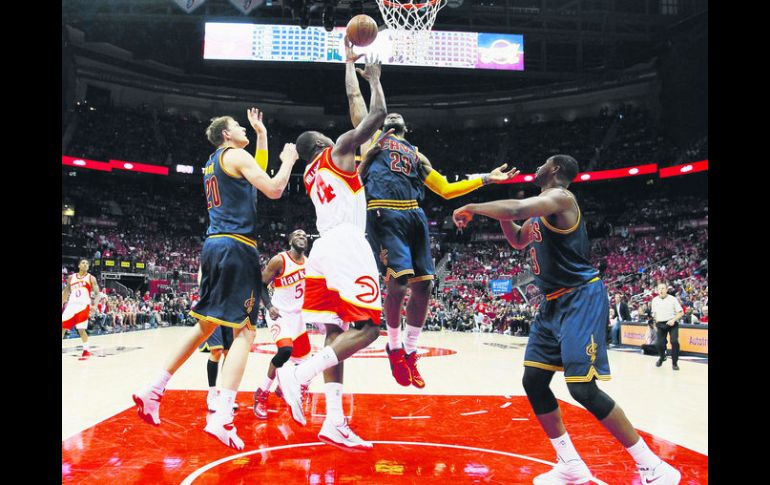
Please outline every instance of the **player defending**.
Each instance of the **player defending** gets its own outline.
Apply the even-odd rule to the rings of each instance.
[[[271,258],[262,273],[262,301],[267,311],[265,318],[274,342],[278,349],[269,366],[265,383],[255,391],[253,411],[257,419],[267,419],[267,402],[277,369],[282,367],[288,360],[302,361],[310,354],[311,348],[308,335],[301,313],[305,290],[305,252],[307,248],[307,235],[303,230],[299,229],[292,232],[289,237],[290,250],[279,253]],[[270,284],[274,288],[272,299],[267,290]],[[307,390],[307,385],[303,385],[303,395]]]
[[[85,360],[91,355],[86,331],[91,311],[95,308],[100,290],[95,277],[88,273],[89,263],[87,259],[80,259],[79,264],[79,272],[68,277],[66,286],[62,292],[62,305],[66,304],[62,317],[62,340],[66,331],[74,326],[77,330],[83,343],[83,351],[79,360]]]
[[[596,417],[628,451],[635,460],[644,484],[669,485],[679,484],[681,473],[655,455],[636,432],[620,407],[596,385],[596,380],[610,380],[606,343],[606,328],[609,317],[609,302],[606,287],[589,261],[589,244],[585,223],[574,195],[567,188],[578,172],[578,163],[569,155],[554,155],[538,168],[533,182],[542,189],[538,196],[520,200],[504,200],[478,204],[468,204],[454,211],[453,218],[458,228],[465,228],[475,213],[497,219],[510,245],[517,249],[530,248],[535,283],[546,296],[530,328],[529,340],[525,351],[523,385],[533,410],[557,453],[557,465],[550,471],[535,478],[535,485],[583,483],[592,478],[591,472],[578,454],[565,429],[557,401],[549,386],[555,371],[563,371],[571,396]],[[520,227],[513,220],[526,220]]]
[[[416,368],[418,339],[426,319],[435,271],[431,254],[428,221],[418,202],[424,198],[424,185],[446,200],[467,194],[489,183],[503,183],[510,179],[512,172],[503,172],[506,164],[481,177],[450,183],[440,173],[433,169],[429,160],[404,138],[407,130],[403,117],[397,113],[389,113],[380,131],[361,149],[363,161],[359,169],[367,194],[367,237],[386,282],[387,292],[384,303],[388,337],[387,351],[393,376],[403,386],[425,387],[424,380]],[[358,126],[367,114],[367,108],[359,87],[354,61],[360,57],[352,51],[352,45],[346,38],[346,85],[351,119],[354,127]],[[402,345],[401,328],[401,312],[408,287],[412,290],[406,308],[405,338]]]
[[[291,170],[298,157],[293,145],[286,144],[280,156],[282,164],[274,178],[269,178],[264,169],[267,158],[267,132],[258,109],[253,108],[248,111],[248,118],[257,135],[257,160],[244,149],[249,143],[245,130],[230,116],[214,118],[206,131],[207,138],[217,148],[205,164],[203,180],[210,222],[201,255],[201,272],[200,299],[190,315],[198,319],[197,324],[176,350],[150,387],[133,395],[139,416],[153,425],[160,425],[159,406],[164,390],[170,378],[190,356],[212,333],[219,324],[233,328],[233,343],[222,371],[220,389],[214,413],[209,416],[205,430],[226,445],[239,450],[245,446],[233,424],[233,407],[255,333],[261,289],[260,265],[255,238],[257,218],[257,189],[271,199],[278,199],[287,185]]]
[[[380,82],[380,62],[368,60],[362,75],[370,84],[372,95],[370,112],[356,128],[341,135],[335,143],[323,134],[313,131],[304,132],[297,138],[297,149],[301,158],[309,162],[305,170],[304,183],[317,213],[317,227],[321,237],[314,244],[306,265],[306,290],[302,310],[304,320],[326,328],[325,348],[297,366],[285,366],[277,370],[277,376],[284,398],[291,408],[293,418],[302,425],[307,424],[302,409],[301,386],[324,371],[326,406],[326,418],[318,436],[322,441],[347,449],[371,449],[372,444],[361,439],[351,430],[343,413],[342,400],[343,361],[378,338],[382,305],[376,262],[365,237],[366,217],[366,200],[364,188],[355,165],[355,154],[358,147],[372,136],[384,120],[386,113],[385,97]]]

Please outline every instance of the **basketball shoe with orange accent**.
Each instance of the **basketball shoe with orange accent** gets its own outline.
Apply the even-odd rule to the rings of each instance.
[[[131,395],[137,407],[137,412],[140,418],[149,423],[158,426],[161,422],[159,416],[159,406],[163,395],[163,391],[159,392],[155,389],[152,388],[142,393]]]
[[[641,467],[637,465],[641,480],[642,485],[654,484],[657,485],[678,485],[681,479],[681,472],[662,460],[656,467],[652,468]]]
[[[207,424],[204,429],[205,432],[215,437],[227,446],[241,451],[244,447],[244,442],[238,437],[236,429],[231,419],[227,422],[221,422],[215,413],[209,416],[211,416]]]
[[[396,381],[403,386],[408,386],[412,384],[412,375],[410,368],[405,359],[406,355],[403,348],[397,349],[391,351],[387,343],[385,349],[388,356],[392,374]]]
[[[410,371],[412,379],[412,385],[418,388],[425,388],[425,382],[416,367],[416,362],[418,359],[417,352],[413,351],[412,353],[405,355],[405,360]]]
[[[270,392],[269,391],[265,391],[259,388],[255,391],[254,398],[253,412],[257,418],[263,420],[267,419],[268,415],[267,408],[267,404]]]
[[[558,457],[557,463],[551,470],[534,478],[533,485],[578,485],[587,483],[593,478],[591,473],[586,464],[581,460],[571,460],[566,463]]]
[[[363,451],[373,449],[373,444],[360,438],[359,436],[355,434],[349,426],[347,419],[338,425],[333,424],[331,419],[328,418],[324,420],[321,430],[318,435],[319,439],[324,442],[343,449],[353,451]]]

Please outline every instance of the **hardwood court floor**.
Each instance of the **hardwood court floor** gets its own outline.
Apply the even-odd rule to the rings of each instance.
[[[238,398],[241,408],[234,421],[247,446],[242,453],[228,448],[204,433],[207,353],[195,353],[171,380],[161,408],[162,426],[155,428],[137,418],[130,395],[155,377],[169,350],[189,328],[170,328],[91,337],[93,358],[78,361],[79,338],[62,342],[62,470],[64,483],[223,483],[435,483],[448,480],[459,483],[531,483],[532,477],[548,469],[555,455],[531,412],[521,385],[523,353],[526,339],[495,334],[424,332],[420,342],[425,356],[418,363],[427,388],[402,387],[392,379],[384,352],[385,336],[346,363],[344,405],[353,427],[363,438],[376,442],[374,452],[352,455],[319,442],[317,436],[325,411],[322,378],[314,380],[307,408],[308,426],[301,428],[293,422],[283,401],[271,395],[269,420],[259,422],[251,412],[252,392],[263,379],[273,349],[267,329],[259,329]],[[634,353],[609,351],[613,379],[599,385],[619,403],[653,449],[683,471],[682,484],[707,484],[708,364],[680,361],[681,371],[673,371],[668,360],[661,369],[654,366],[655,358]],[[637,483],[632,460],[602,427],[572,399],[560,374],[556,374],[552,386],[561,403],[566,426],[576,445],[596,477],[595,483]],[[323,344],[321,335],[310,336],[315,349]]]

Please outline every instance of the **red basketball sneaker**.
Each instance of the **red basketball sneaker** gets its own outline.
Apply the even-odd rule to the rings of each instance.
[[[418,358],[416,350],[414,352],[405,355],[405,360],[408,367],[411,373],[412,379],[412,385],[418,388],[425,388],[425,382],[416,367],[416,363]]]
[[[82,354],[79,358],[79,360],[87,360],[91,355],[91,353],[87,350],[83,350]]]
[[[393,376],[398,383],[403,386],[409,386],[412,382],[412,374],[405,358],[405,352],[403,348],[391,351],[388,344],[386,344],[386,352],[388,356],[392,373]]]
[[[264,420],[268,418],[267,405],[269,395],[269,391],[264,391],[259,387],[254,394],[254,402],[253,411],[255,415],[258,419]]]

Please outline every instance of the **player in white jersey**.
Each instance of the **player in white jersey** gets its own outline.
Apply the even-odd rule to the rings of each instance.
[[[300,157],[309,162],[304,175],[305,187],[315,207],[320,238],[314,244],[306,264],[305,291],[302,313],[305,322],[316,324],[326,332],[325,348],[297,366],[285,366],[277,370],[277,376],[284,398],[291,408],[293,419],[303,426],[307,423],[302,410],[301,385],[309,383],[313,377],[323,372],[325,381],[326,417],[318,437],[323,441],[347,449],[372,449],[372,444],[361,439],[350,429],[342,410],[342,389],[343,361],[378,338],[382,308],[377,265],[365,236],[366,206],[364,188],[355,165],[355,150],[373,135],[382,124],[386,114],[385,98],[380,81],[381,63],[367,59],[365,71],[357,71],[369,82],[372,94],[369,113],[356,128],[341,135],[336,143],[321,133],[312,131],[301,134],[295,143]]]
[[[62,305],[67,304],[62,314],[62,340],[66,331],[74,326],[77,330],[83,343],[83,350],[80,360],[85,360],[91,355],[86,331],[91,310],[96,303],[96,299],[99,294],[99,287],[95,277],[88,273],[89,261],[82,258],[79,262],[79,272],[71,275],[67,279],[67,283],[62,293]]]
[[[277,369],[282,367],[288,361],[300,362],[310,355],[311,348],[305,325],[301,314],[305,288],[305,253],[307,249],[307,234],[299,228],[289,235],[290,250],[279,253],[271,258],[262,273],[262,300],[267,310],[265,318],[272,337],[278,349],[269,366],[265,382],[255,391],[253,410],[258,419],[267,419],[267,402]],[[274,287],[272,297],[267,291],[268,286]],[[278,387],[275,393],[280,395]]]

